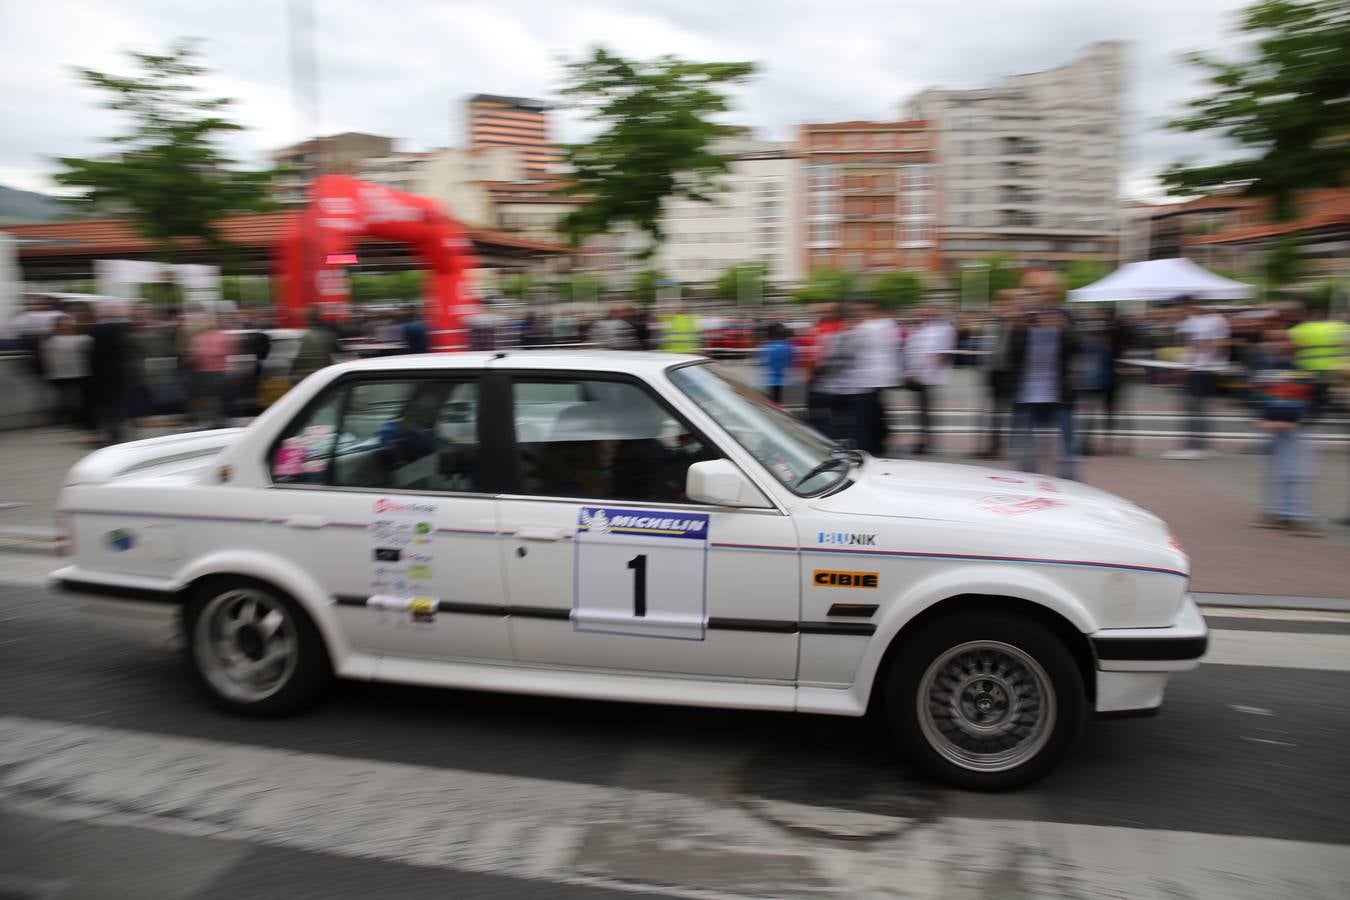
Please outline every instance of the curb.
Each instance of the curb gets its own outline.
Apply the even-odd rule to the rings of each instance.
[[[1332,612],[1350,614],[1350,599],[1307,597],[1286,597],[1243,594],[1213,593],[1191,592],[1195,602],[1202,607],[1217,607]]]

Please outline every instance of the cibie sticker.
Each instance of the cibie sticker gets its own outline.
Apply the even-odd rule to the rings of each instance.
[[[606,507],[583,507],[579,509],[575,545],[575,566],[572,626],[577,631],[612,635],[690,640],[703,640],[706,627],[706,568],[710,521],[709,514]]]
[[[823,570],[813,570],[813,583],[818,586],[828,587],[876,589],[879,585],[879,573]]]
[[[1018,516],[1062,507],[1066,505],[1064,501],[1043,497],[1021,497],[1013,495],[991,495],[980,499],[976,505],[990,512],[1005,516]]]

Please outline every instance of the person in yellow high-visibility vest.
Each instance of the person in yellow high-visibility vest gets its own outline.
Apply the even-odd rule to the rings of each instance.
[[[1350,373],[1350,325],[1333,317],[1329,310],[1323,318],[1308,317],[1300,308],[1296,313],[1302,320],[1289,329],[1289,336],[1294,348],[1293,359],[1295,367],[1310,374],[1316,386],[1314,410],[1324,407],[1329,400],[1333,382]]]
[[[679,302],[671,303],[666,313],[661,319],[660,347],[663,351],[678,353],[698,353],[701,349],[702,344],[701,323],[698,315],[685,311]]]

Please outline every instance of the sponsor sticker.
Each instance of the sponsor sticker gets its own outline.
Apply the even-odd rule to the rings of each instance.
[[[125,552],[135,547],[137,543],[137,535],[129,529],[118,528],[108,532],[104,535],[103,542],[108,549],[114,552]]]
[[[833,532],[819,531],[817,541],[822,545],[861,547],[869,547],[876,546],[877,535],[873,533]]]
[[[879,586],[879,572],[864,572],[825,570],[818,569],[813,571],[813,583],[818,586],[827,587],[875,589]]]

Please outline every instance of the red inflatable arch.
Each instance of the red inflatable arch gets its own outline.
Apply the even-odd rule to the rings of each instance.
[[[342,175],[324,175],[315,181],[313,200],[282,238],[278,262],[282,279],[282,324],[288,327],[306,327],[310,308],[332,304],[346,308],[350,296],[344,267],[362,237],[374,237],[414,245],[428,268],[425,316],[433,349],[463,349],[467,344],[464,321],[480,305],[467,284],[467,272],[478,264],[462,228],[433,199],[404,193]]]

